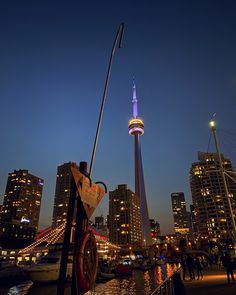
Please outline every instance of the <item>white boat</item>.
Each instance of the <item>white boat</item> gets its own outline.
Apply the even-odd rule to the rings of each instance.
[[[53,252],[55,253],[50,253],[42,258],[40,262],[25,269],[25,271],[29,277],[33,282],[50,282],[57,281],[59,277],[60,268],[61,252]],[[71,278],[72,276],[72,260],[68,259],[67,270],[66,278]]]

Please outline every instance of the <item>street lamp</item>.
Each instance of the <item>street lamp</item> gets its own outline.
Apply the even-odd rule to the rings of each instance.
[[[225,176],[225,173],[222,162],[222,157],[221,155],[219,143],[216,132],[216,124],[214,119],[215,114],[214,113],[213,117],[209,123],[211,131],[212,131],[215,143],[217,153],[219,161],[220,167],[220,171],[222,178],[226,196],[229,208],[232,225],[233,229],[232,234],[233,241],[235,242],[236,236],[236,227],[234,214],[230,198],[230,194],[228,188]]]
[[[215,130],[215,125],[216,127],[215,121],[212,119],[209,123],[211,130]]]

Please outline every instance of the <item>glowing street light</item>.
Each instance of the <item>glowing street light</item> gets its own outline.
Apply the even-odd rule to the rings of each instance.
[[[215,130],[216,124],[214,120],[212,119],[209,123],[211,129],[214,130]]]
[[[225,193],[227,200],[229,208],[230,213],[230,217],[232,224],[232,230],[233,228],[232,235],[233,240],[235,243],[236,237],[236,226],[234,214],[231,202],[230,195],[228,188],[227,181],[226,183],[225,173],[222,161],[222,157],[220,149],[220,147],[216,132],[216,126],[214,118],[216,114],[214,114],[210,122],[209,123],[214,139],[217,153],[219,161],[220,167],[220,172],[222,177]]]

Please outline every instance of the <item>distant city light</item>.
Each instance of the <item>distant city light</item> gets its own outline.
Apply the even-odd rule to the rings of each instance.
[[[30,223],[30,220],[23,217],[22,217],[20,222],[23,223],[23,222]]]

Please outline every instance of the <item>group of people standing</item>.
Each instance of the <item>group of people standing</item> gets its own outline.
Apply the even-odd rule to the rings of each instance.
[[[200,259],[197,255],[195,256],[194,256],[190,254],[186,254],[188,255],[183,255],[181,258],[181,265],[183,273],[182,274],[182,279],[185,280],[186,278],[186,269],[187,269],[189,274],[190,280],[195,280],[197,277],[197,280],[202,279],[203,279],[203,274],[202,270],[203,270],[202,264]]]
[[[182,279],[185,280],[186,278],[186,271],[188,271],[189,276],[190,280],[196,280],[203,279],[203,271],[202,273],[203,268],[202,261],[201,257],[194,255],[187,253],[189,254],[183,255],[181,257],[181,261],[180,261],[182,269]],[[234,285],[235,281],[233,270],[233,262],[230,256],[226,250],[221,256],[219,255],[215,260],[219,267],[223,266],[225,268],[227,276],[228,284],[233,283]],[[208,259],[208,263],[211,269],[213,261],[209,255]]]

